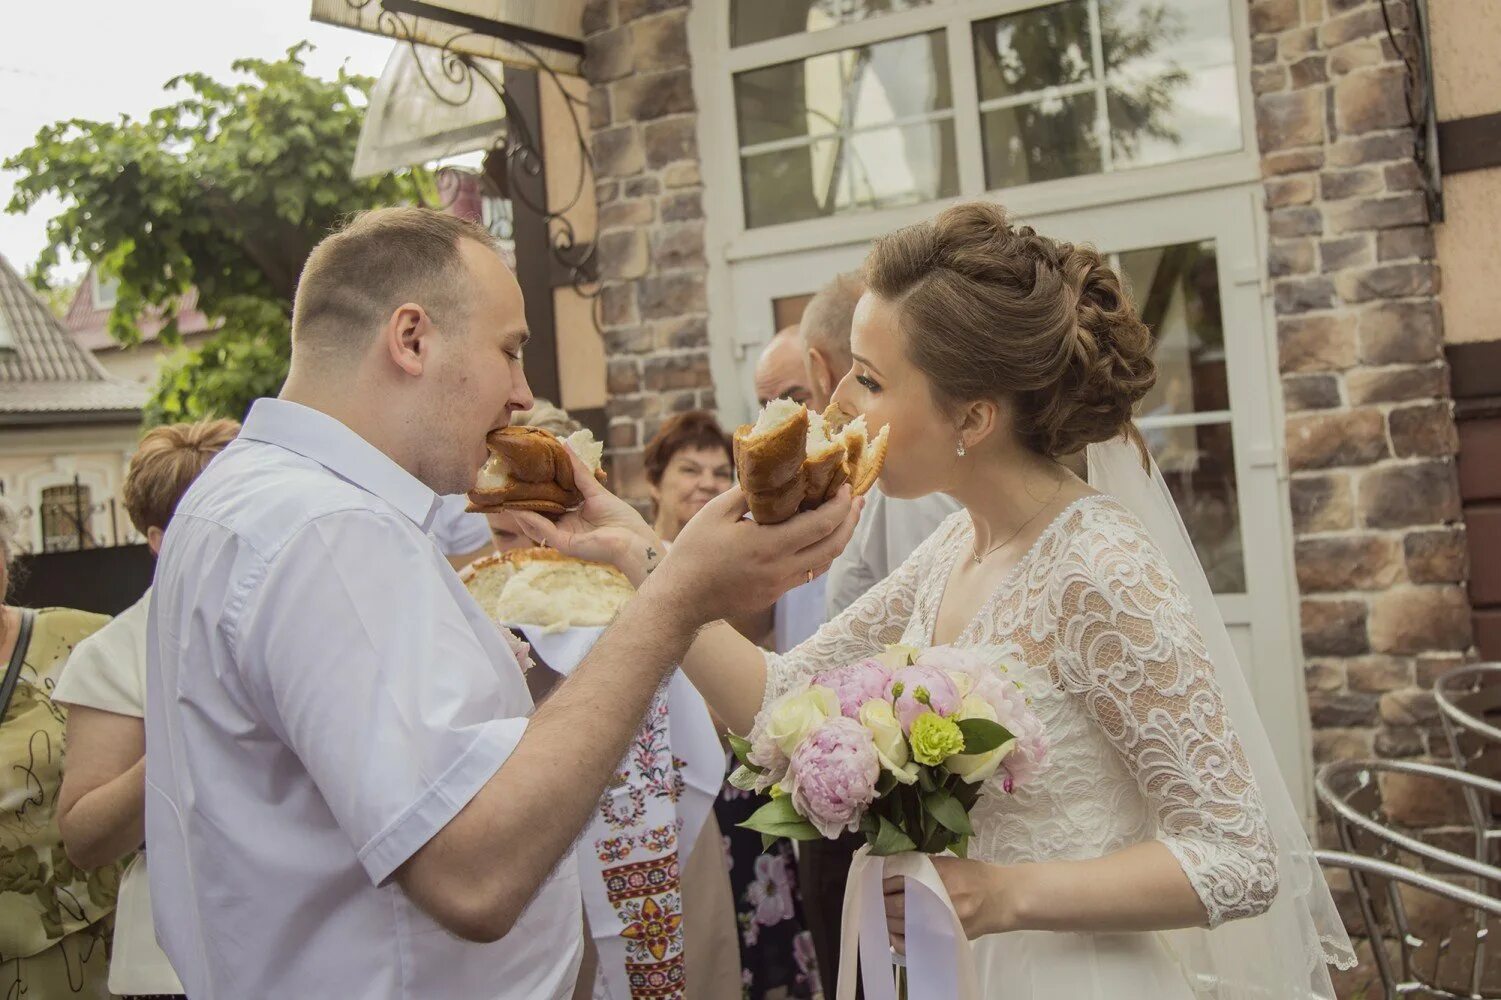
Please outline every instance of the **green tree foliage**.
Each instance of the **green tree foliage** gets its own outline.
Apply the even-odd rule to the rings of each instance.
[[[350,170],[372,79],[341,70],[333,81],[311,76],[304,67],[302,42],[277,61],[239,60],[232,66],[238,78],[227,84],[196,73],[173,78],[165,87],[177,100],[138,120],[123,116],[113,123],[71,119],[44,127],[31,146],[5,161],[5,168],[21,172],[7,212],[24,212],[49,192],[64,200],[65,209],[48,223],[49,244],[36,265],[41,284],[64,255],[87,259],[119,282],[118,300],[108,320],[110,335],[126,346],[140,342],[139,318],[156,312],[167,320],[160,338],[169,345],[181,345],[176,316],[183,293],[196,286],[199,310],[222,321],[221,330],[196,350],[180,352],[164,370],[148,410],[148,423],[221,415],[240,417],[253,399],[277,391],[286,374],[292,299],[298,276],[311,249],[342,218],[361,209],[417,201],[428,181],[421,171],[364,180],[351,179]]]

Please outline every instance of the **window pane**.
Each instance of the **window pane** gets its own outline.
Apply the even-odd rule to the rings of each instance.
[[[90,488],[86,486],[67,485],[44,488],[41,492],[40,512],[44,552],[71,551],[92,546],[92,540],[85,536],[92,513]]]
[[[752,227],[796,221],[850,211],[894,206],[954,196],[958,191],[953,121],[948,120],[901,127],[887,127],[789,148],[741,157],[747,224]]]
[[[893,12],[929,5],[933,0],[731,0],[731,46],[738,46],[790,35],[816,31]]]
[[[994,189],[1013,184],[1170,162],[1238,150],[1242,147],[1238,79],[1233,46],[1229,0],[1097,0],[1097,19],[1090,16],[1096,0],[1070,0],[974,23],[972,29],[989,186]],[[1104,121],[1085,124],[1081,111],[1099,112],[1102,101]],[[998,116],[996,104],[1029,109]],[[1108,149],[1097,149],[1108,131]]]
[[[1219,593],[1242,593],[1246,590],[1231,424],[1225,422],[1196,426],[1143,429],[1143,433],[1174,498],[1214,592]]]
[[[1244,592],[1245,584],[1231,425],[1223,419],[1196,426],[1152,427],[1154,418],[1229,410],[1229,400],[1215,246],[1211,240],[1120,253],[1118,262],[1141,316],[1154,335],[1158,380],[1137,411],[1143,434],[1173,494],[1215,592]]]
[[[1137,411],[1142,418],[1171,414],[1221,411],[1229,408],[1228,388],[1217,272],[1217,258],[1213,241],[1205,241],[1120,253],[1120,266],[1143,321],[1153,332],[1156,343],[1157,383]]]
[[[1009,97],[1087,80],[1093,76],[1088,8],[1085,0],[1072,1],[978,22],[973,27],[973,34],[980,101]]]
[[[735,74],[734,89],[741,147],[790,138],[816,138],[843,130],[881,125],[894,119],[951,109],[952,98],[946,46],[941,32],[931,32]]]
[[[998,108],[981,114],[981,122],[987,186],[994,189],[1101,171],[1101,159],[1096,130],[1096,95],[1089,92],[1072,97],[1046,98],[1034,103]]]
[[[741,146],[747,225],[753,227],[857,210],[947,197],[957,193],[957,169],[952,120],[952,98],[946,48],[941,32],[933,32],[736,74],[734,85]]]
[[[1228,0],[1175,0],[1167,5],[1158,0],[1101,0],[1100,11],[1103,58],[1110,87],[1108,103],[1115,168],[1161,163],[1241,149],[1238,83]]]

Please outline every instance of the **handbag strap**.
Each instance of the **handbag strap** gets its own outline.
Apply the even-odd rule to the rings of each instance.
[[[35,619],[35,611],[31,609],[21,609],[21,620],[14,650],[10,659],[4,679],[0,684],[0,721],[7,711],[27,653]]]

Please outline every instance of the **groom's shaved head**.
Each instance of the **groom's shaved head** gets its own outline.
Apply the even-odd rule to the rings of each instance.
[[[358,356],[396,309],[406,303],[420,304],[437,323],[463,323],[467,317],[468,269],[460,253],[463,240],[471,240],[493,250],[498,246],[489,232],[475,223],[425,208],[395,207],[359,213],[313,248],[302,272],[295,296],[292,329],[293,352],[300,357],[351,359]]]

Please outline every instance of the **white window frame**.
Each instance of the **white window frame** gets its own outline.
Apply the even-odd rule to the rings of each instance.
[[[112,309],[118,300],[118,280],[104,277],[95,269],[90,273],[89,282],[92,308],[97,311]]]
[[[980,111],[971,28],[973,22],[1053,4],[1060,0],[940,0],[932,5],[736,47],[729,46],[729,0],[698,0],[689,18],[695,92],[701,96],[700,141],[706,185],[724,225],[719,234],[724,260],[732,261],[869,239],[931,216],[948,203],[995,196],[1018,214],[1032,216],[1245,183],[1260,178],[1253,96],[1250,87],[1250,46],[1247,4],[1229,0],[1241,114],[1241,149],[1231,153],[1047,181],[995,191],[986,188],[980,136]],[[750,229],[746,228],[733,83],[735,73],[937,30],[946,31],[952,86],[959,188],[956,198],[823,217]],[[1007,104],[1007,100],[986,102],[986,107]]]

